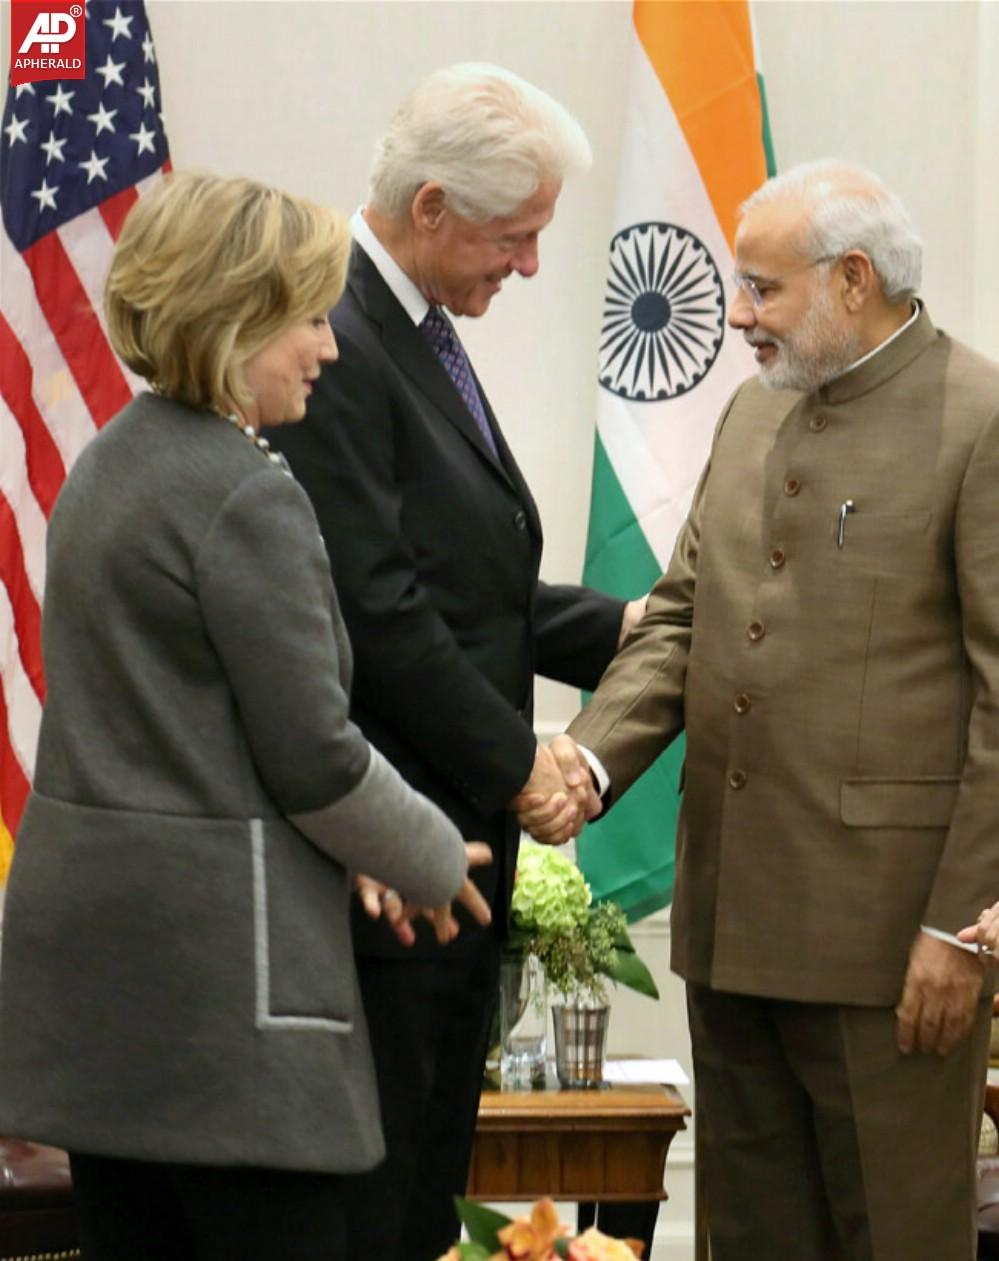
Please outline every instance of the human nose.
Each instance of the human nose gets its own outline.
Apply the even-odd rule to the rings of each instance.
[[[339,349],[332,329],[327,322],[321,332],[319,355],[322,362],[336,362],[339,357]]]
[[[753,304],[746,290],[741,286],[737,286],[734,295],[730,300],[727,318],[728,325],[734,329],[747,329],[753,327],[756,323],[756,312]]]
[[[511,261],[512,266],[523,278],[530,278],[538,271],[540,263],[537,237],[522,243]]]

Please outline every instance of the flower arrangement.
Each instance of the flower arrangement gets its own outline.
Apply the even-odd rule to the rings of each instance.
[[[625,915],[612,901],[593,904],[591,891],[578,867],[558,850],[526,841],[521,844],[512,902],[510,948],[525,954],[534,954],[542,964],[549,984],[571,1002],[605,1003],[607,999],[606,978],[651,997],[660,997],[649,969],[638,957],[628,935]]]
[[[530,1216],[512,1219],[485,1206],[458,1198],[455,1204],[469,1237],[469,1241],[456,1244],[438,1261],[557,1261],[560,1257],[572,1261],[632,1261],[641,1256],[645,1246],[638,1240],[616,1240],[591,1227],[573,1240],[568,1237],[568,1228],[559,1222],[555,1207],[550,1199],[543,1199],[533,1206]]]

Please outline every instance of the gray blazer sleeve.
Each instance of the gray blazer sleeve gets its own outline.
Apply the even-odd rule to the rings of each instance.
[[[323,544],[309,501],[297,483],[267,466],[241,483],[225,500],[201,544],[196,567],[197,592],[209,635],[217,651],[261,780],[277,806],[313,843],[342,864],[394,885],[415,901],[436,906],[452,898],[465,878],[466,862],[461,837],[442,812],[414,790],[373,750],[349,717],[349,699],[341,680],[340,642],[346,644]]]

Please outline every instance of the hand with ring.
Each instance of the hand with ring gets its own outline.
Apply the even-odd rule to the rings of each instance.
[[[961,941],[977,943],[979,954],[983,959],[990,962],[999,951],[999,902],[995,902],[992,906],[986,908],[979,914],[977,922],[962,929],[957,935]]]

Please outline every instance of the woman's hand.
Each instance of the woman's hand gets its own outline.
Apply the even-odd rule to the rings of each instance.
[[[384,918],[393,930],[401,945],[411,947],[416,939],[412,921],[421,915],[433,925],[436,939],[442,945],[448,944],[459,934],[460,927],[452,911],[453,902],[432,909],[404,900],[398,892],[367,876],[360,874],[355,878],[355,885],[365,911],[373,919]],[[491,922],[491,912],[488,903],[467,875],[454,900],[464,906],[478,923],[484,926]],[[474,841],[464,843],[469,869],[492,862],[492,851],[485,842]]]

